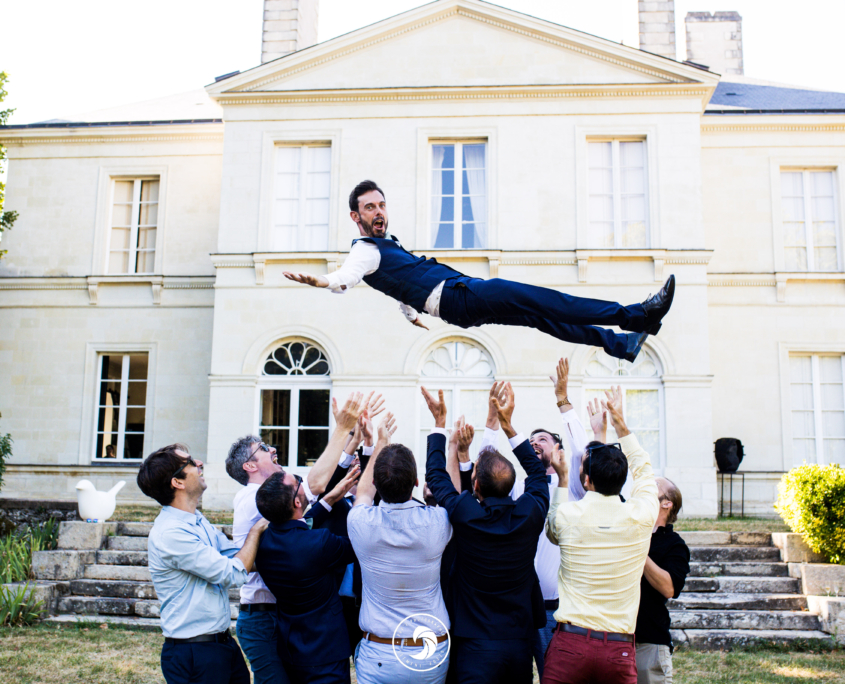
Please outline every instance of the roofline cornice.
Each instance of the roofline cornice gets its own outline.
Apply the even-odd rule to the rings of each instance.
[[[845,114],[807,115],[778,115],[768,114],[755,116],[747,115],[732,117],[720,117],[715,121],[707,117],[702,117],[701,133],[712,133],[797,132],[845,132]]]
[[[0,128],[0,145],[71,144],[89,144],[186,141],[195,142],[223,142],[224,123],[165,124],[152,127],[144,124],[134,125],[129,124],[116,127],[99,127],[27,128]]]

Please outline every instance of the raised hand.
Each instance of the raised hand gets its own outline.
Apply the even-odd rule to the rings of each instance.
[[[570,403],[567,395],[569,367],[569,360],[565,358],[561,358],[558,363],[556,369],[556,374],[553,376],[549,376],[553,383],[555,395],[558,402],[564,402],[564,405]]]
[[[415,327],[420,327],[426,330],[430,329],[423,323],[419,317],[417,317],[412,323]]]
[[[455,423],[449,438],[448,442],[449,446],[454,446],[457,448],[460,429],[465,423],[465,416],[460,416]]]
[[[501,395],[505,384],[502,380],[494,383],[490,390],[488,398],[488,414],[486,423],[486,427],[493,430],[498,430],[500,426],[499,423],[498,414],[493,400]]]
[[[513,390],[511,384],[507,382],[501,395],[492,399],[495,405],[501,426],[506,435],[510,438],[516,434],[511,425],[511,420],[515,406],[515,399]]]
[[[588,412],[590,419],[590,423],[594,436],[597,441],[606,442],[607,428],[607,412],[601,406],[598,398],[588,401],[587,406]]]
[[[353,392],[346,401],[343,407],[336,413],[336,420],[338,429],[348,432],[353,430],[360,416],[363,412],[372,394],[368,395],[366,401],[362,392]]]
[[[563,449],[556,443],[553,448],[551,461],[551,465],[557,474],[559,479],[558,487],[564,487],[568,486],[568,466]]]
[[[605,392],[607,399],[601,402],[603,409],[607,411],[609,415],[615,431],[620,438],[627,436],[630,432],[625,424],[622,405],[623,403],[622,395],[620,386],[616,386]]]
[[[391,438],[397,428],[394,416],[389,410],[378,427],[378,444],[380,444],[382,448],[390,443]],[[377,448],[376,451],[381,450]]]
[[[345,496],[357,482],[361,474],[360,463],[353,463],[348,470],[347,474],[324,498],[328,504],[333,506]]]
[[[285,271],[283,274],[285,278],[303,284],[315,287],[321,287],[323,288],[328,287],[328,279],[324,276],[317,276],[305,273],[294,273]]]
[[[428,407],[435,420],[435,427],[440,428],[445,428],[446,424],[446,416],[447,412],[443,390],[438,390],[438,398],[436,401],[423,385],[421,390]]]
[[[469,460],[469,449],[474,437],[474,429],[472,425],[468,425],[464,422],[457,429],[457,444],[459,460],[464,461]],[[467,458],[460,458],[463,456]]]
[[[377,394],[369,401],[366,412],[370,420],[373,419],[385,410],[385,401],[382,394]]]
[[[360,430],[362,439],[367,447],[373,445],[374,430],[372,421],[368,410],[365,410],[361,415],[356,426],[356,432]]]

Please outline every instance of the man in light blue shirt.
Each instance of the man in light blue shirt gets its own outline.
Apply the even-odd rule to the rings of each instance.
[[[202,475],[203,463],[190,457],[186,446],[174,444],[154,452],[142,464],[137,477],[139,488],[164,507],[155,522],[148,539],[148,564],[156,592],[161,602],[161,624],[165,639],[161,656],[162,671],[167,684],[185,684],[198,681],[204,684],[249,684],[250,678],[239,647],[230,634],[231,613],[228,598],[228,587],[243,585],[252,568],[261,534],[268,524],[262,519],[254,525],[240,549],[213,527],[197,508],[206,484]]]

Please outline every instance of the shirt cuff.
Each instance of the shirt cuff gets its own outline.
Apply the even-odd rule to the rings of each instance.
[[[498,441],[500,430],[495,430],[486,426],[485,427],[483,438],[483,442],[488,443],[495,445],[499,442]]]
[[[349,454],[344,452],[338,464],[339,467],[344,468],[348,468],[351,464],[355,457],[355,454]]]
[[[335,293],[342,294],[346,292],[349,288],[342,289],[342,284],[338,275],[336,271],[330,274],[325,274],[328,281],[328,289]]]
[[[234,558],[233,561],[233,565],[237,570],[241,571],[246,572],[245,566],[244,565],[240,558]]]
[[[320,499],[319,503],[329,512],[333,511],[332,510],[332,506],[331,505],[327,503],[325,499]]]
[[[470,461],[466,462],[459,462],[459,469],[464,472],[472,470],[474,464]]]
[[[446,428],[441,428],[435,427],[431,429],[431,434],[438,434],[442,435],[448,439],[448,434]]]
[[[525,441],[525,437],[520,433],[519,433],[512,438],[509,438],[509,442],[511,449],[513,449],[520,444]]]
[[[313,504],[317,499],[318,497],[313,494],[309,486],[307,481],[307,477],[304,477],[301,483],[301,487],[307,498],[309,504]]]
[[[632,433],[620,439],[619,442],[623,452],[626,456],[626,457],[634,451],[640,448],[636,435]]]
[[[564,503],[568,502],[569,498],[568,488],[555,487],[553,491],[552,498],[552,503]]]
[[[365,444],[362,448],[362,452],[363,456],[371,456],[374,452],[374,445],[370,446],[367,446]]]

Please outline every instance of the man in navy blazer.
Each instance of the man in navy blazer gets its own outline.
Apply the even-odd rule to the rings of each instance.
[[[549,492],[544,468],[527,439],[513,431],[511,420],[514,408],[514,393],[508,382],[502,402],[495,400],[501,426],[510,441],[514,453],[527,475],[524,494],[515,501],[509,496],[516,477],[514,466],[494,449],[483,450],[476,462],[472,474],[472,491],[457,492],[446,469],[446,407],[441,390],[437,401],[423,388],[423,393],[435,420],[435,427],[428,439],[426,480],[436,500],[447,510],[457,543],[457,554],[450,593],[453,645],[451,654],[458,684],[483,683],[531,684],[532,678],[532,642],[536,629],[545,622],[545,610],[533,559],[549,507]]]
[[[345,567],[356,559],[349,539],[333,534],[327,529],[310,529],[302,519],[308,501],[300,486],[301,478],[281,471],[268,478],[255,494],[258,511],[271,522],[259,548],[256,565],[263,580],[276,599],[280,626],[279,653],[292,684],[350,684],[349,658],[352,651],[338,591]],[[323,500],[333,504],[346,493],[339,484]],[[349,486],[359,472],[357,466],[347,479]]]

